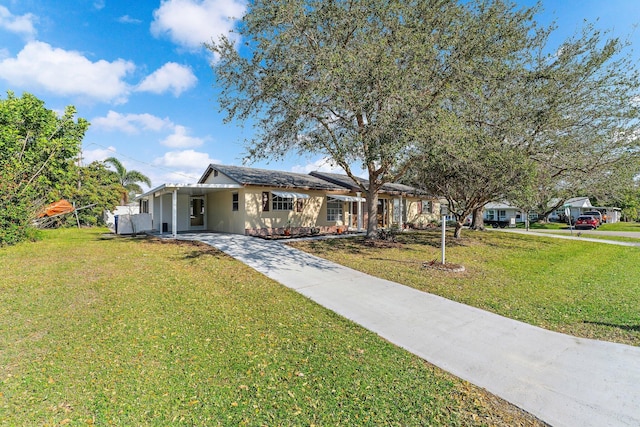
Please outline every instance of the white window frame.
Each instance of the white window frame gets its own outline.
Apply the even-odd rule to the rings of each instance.
[[[282,197],[272,194],[272,211],[293,211],[294,201],[294,197]]]
[[[343,221],[343,202],[339,200],[333,199],[329,197],[327,199],[327,222]]]

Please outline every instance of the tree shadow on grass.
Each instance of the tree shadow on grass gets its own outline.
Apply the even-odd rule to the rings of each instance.
[[[615,328],[631,332],[640,332],[640,325],[622,325],[609,323],[605,322],[591,321],[583,320],[584,325],[585,324],[589,324],[599,326],[603,326]]]

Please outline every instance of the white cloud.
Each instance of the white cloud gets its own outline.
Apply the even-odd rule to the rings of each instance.
[[[328,157],[324,157],[303,165],[296,165],[291,168],[291,172],[302,173],[306,174],[315,171],[330,173],[346,174],[342,168],[336,164]],[[368,173],[359,163],[353,163],[349,166],[352,172],[355,176],[368,179]]]
[[[174,151],[165,153],[162,157],[156,158],[153,162],[154,166],[174,169],[176,170],[166,175],[167,182],[188,182],[192,183],[198,180],[209,164],[214,163],[220,163],[219,160],[210,158],[208,153],[200,152],[193,150],[186,150],[182,151]]]
[[[173,94],[177,97],[183,92],[195,86],[197,82],[197,78],[193,73],[190,67],[181,65],[173,62],[169,62],[164,65],[153,73],[145,78],[136,89],[136,91],[146,92],[150,92],[158,94],[171,90]]]
[[[308,173],[313,171],[317,171],[331,173],[340,173],[344,174],[344,171],[338,166],[330,159],[325,157],[326,158],[321,158],[311,163],[307,163],[306,165],[296,165],[291,168],[291,171],[297,173]]]
[[[111,62],[103,60],[92,62],[79,52],[60,49],[43,42],[34,41],[28,43],[15,58],[8,58],[0,61],[0,77],[6,80],[13,86],[42,89],[55,94],[65,96],[76,96],[104,102],[125,103],[130,90],[128,85],[123,81],[124,77],[136,68],[132,62],[121,59]]]
[[[114,131],[121,132],[132,135],[140,133],[144,131],[157,132],[161,132],[166,131],[170,133],[160,141],[162,145],[173,148],[189,148],[201,146],[205,141],[205,139],[189,135],[190,131],[187,127],[173,123],[169,118],[161,118],[148,113],[138,114],[123,114],[110,110],[106,116],[93,118],[91,122],[93,128],[106,131]]]
[[[102,161],[109,157],[113,157],[116,151],[116,147],[111,146],[106,149],[100,148],[89,150],[85,150],[87,149],[82,150],[82,164],[87,165],[95,161]]]
[[[179,125],[175,125],[174,129],[174,133],[168,136],[160,142],[163,145],[173,148],[179,148],[196,147],[202,145],[204,142],[204,140],[200,138],[187,135],[189,131],[186,127]]]
[[[120,23],[129,24],[139,24],[143,22],[139,19],[134,18],[129,16],[130,15],[124,15],[120,17],[116,20]]]
[[[154,20],[151,25],[151,33],[156,37],[166,35],[175,43],[183,47],[194,50],[200,48],[206,42],[217,39],[219,35],[226,34],[233,37],[230,33],[235,24],[235,20],[240,18],[245,14],[246,6],[242,0],[163,0],[159,8],[153,12]]]
[[[38,21],[36,16],[30,13],[20,16],[13,15],[6,7],[0,5],[0,28],[1,28],[7,31],[21,35],[31,40],[36,34],[34,23]]]
[[[100,10],[104,8],[105,6],[105,0],[98,0],[94,1],[93,5],[95,9]]]
[[[109,131],[120,131],[129,134],[139,134],[142,130],[149,131],[153,131],[158,132],[167,129],[174,129],[175,125],[167,118],[163,119],[147,113],[139,114],[121,114],[110,110],[105,117],[98,117],[91,120],[92,126],[99,129],[103,129]]]

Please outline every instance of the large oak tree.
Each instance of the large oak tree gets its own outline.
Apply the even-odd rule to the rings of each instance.
[[[249,143],[248,159],[277,158],[291,151],[323,153],[340,166],[360,187],[367,196],[368,212],[367,232],[370,237],[375,230],[378,192],[384,183],[397,180],[403,175],[416,152],[417,141],[426,140],[434,130],[434,119],[458,80],[473,70],[476,62],[485,52],[493,50],[497,40],[512,31],[512,22],[502,23],[492,18],[493,8],[475,8],[473,2],[456,2],[448,0],[257,0],[251,3],[237,30],[245,44],[237,46],[227,37],[206,45],[218,58],[213,67],[219,89],[219,103],[228,114],[227,119],[255,119],[258,132]],[[368,172],[368,183],[355,176],[351,168],[353,164],[360,165]],[[497,25],[492,30],[493,38],[484,36],[489,21]],[[526,19],[530,11],[513,14],[514,19]]]

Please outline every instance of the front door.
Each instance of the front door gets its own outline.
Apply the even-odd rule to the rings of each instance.
[[[386,227],[388,224],[387,213],[388,215],[388,204],[387,206],[388,200],[386,199],[378,199],[377,213],[377,217],[378,227]]]
[[[195,196],[190,198],[190,228],[195,230],[200,229],[204,229],[205,217],[205,200],[203,196]]]

